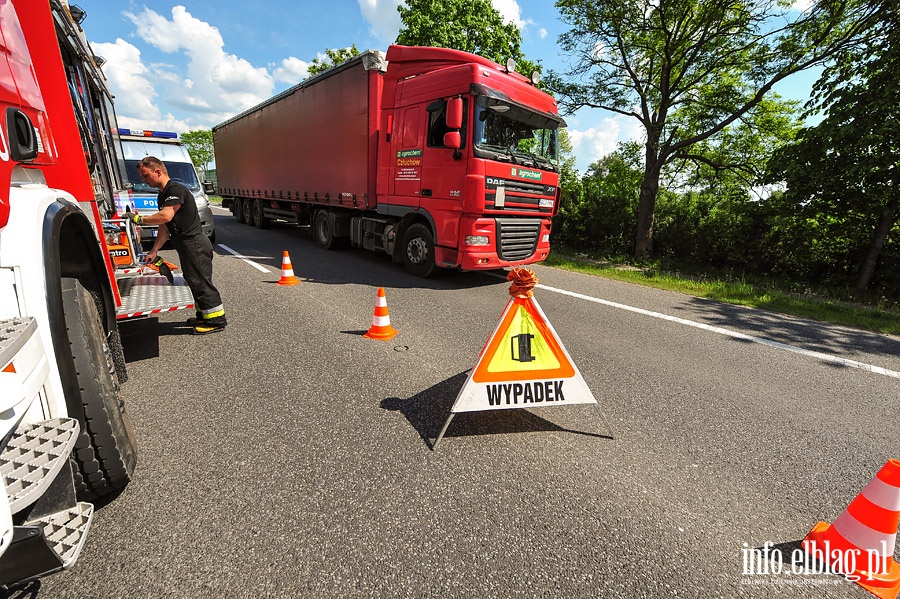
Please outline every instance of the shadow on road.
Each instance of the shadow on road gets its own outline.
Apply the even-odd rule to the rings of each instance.
[[[160,356],[159,343],[160,336],[177,335],[192,335],[192,328],[183,321],[179,322],[160,322],[158,318],[142,318],[137,320],[130,320],[119,323],[119,328],[122,341],[125,359],[127,363],[156,358]]]
[[[900,338],[837,326],[830,324],[743,306],[728,304],[701,298],[691,298],[685,310],[691,311],[693,320],[698,320],[695,310],[703,314],[699,320],[709,325],[738,330],[774,341],[828,354],[838,355],[855,352],[893,357],[900,355]]]
[[[429,449],[434,449],[434,441],[450,414],[450,410],[459,392],[468,377],[468,371],[464,371],[406,399],[391,397],[383,399],[380,406],[385,410],[399,411],[409,422],[417,432]],[[613,436],[564,428],[525,409],[506,409],[478,412],[464,412],[456,414],[444,437],[462,437],[482,435],[539,432],[564,432],[612,440]]]

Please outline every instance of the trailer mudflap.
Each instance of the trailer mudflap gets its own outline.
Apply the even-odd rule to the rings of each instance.
[[[165,312],[194,308],[194,301],[191,292],[182,275],[174,274],[174,284],[170,284],[164,276],[154,273],[131,277],[117,278],[122,304],[117,310],[117,319],[121,320],[126,319],[153,315]]]

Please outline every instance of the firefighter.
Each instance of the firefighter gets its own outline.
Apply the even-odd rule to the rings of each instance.
[[[185,279],[193,294],[197,315],[187,320],[187,324],[193,327],[193,334],[207,334],[222,331],[227,324],[224,307],[219,292],[212,282],[212,261],[213,255],[211,243],[203,232],[194,196],[184,185],[170,179],[165,165],[160,159],[147,155],[138,164],[138,172],[144,182],[160,191],[157,198],[158,212],[145,216],[135,214],[130,218],[138,225],[160,225],[157,236],[147,256],[150,262],[158,261],[157,252],[170,239],[178,254]]]

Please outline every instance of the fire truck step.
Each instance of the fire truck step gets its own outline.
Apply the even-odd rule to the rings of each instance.
[[[193,308],[194,300],[189,288],[181,275],[175,274],[174,286],[163,276],[154,274],[128,278],[122,278],[117,280],[122,301],[122,306],[117,309],[117,318],[122,319],[150,315],[168,311]]]
[[[14,527],[13,538],[9,548],[0,558],[0,589],[6,590],[14,586],[24,584],[46,575],[67,568],[75,563],[83,547],[93,516],[93,504],[81,502],[74,506]]]
[[[87,532],[92,520],[94,508],[93,504],[85,502],[80,502],[75,506],[27,523],[31,526],[41,526],[46,540],[51,549],[58,555],[64,568],[74,563],[81,551]]]
[[[0,471],[5,483],[11,513],[15,514],[36,501],[52,483],[59,472],[68,462],[79,431],[79,424],[74,418],[59,418],[32,424],[20,425],[0,456]]]

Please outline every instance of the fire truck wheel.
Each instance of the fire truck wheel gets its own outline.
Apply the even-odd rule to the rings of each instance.
[[[418,223],[410,226],[405,235],[403,246],[403,258],[406,269],[412,274],[421,278],[426,278],[433,274],[435,270],[434,241],[432,233],[427,226]]]
[[[249,199],[245,199],[243,202],[243,217],[242,222],[249,225],[253,224],[253,200]]]
[[[106,339],[97,308],[92,296],[77,279],[65,278],[62,282],[62,299],[70,349],[75,368],[83,412],[80,416],[82,427],[75,445],[73,470],[76,492],[80,500],[91,500],[124,488],[131,478],[136,462],[136,444],[129,418],[124,405],[111,351]]]
[[[236,198],[233,202],[232,209],[233,214],[237,222],[242,222],[243,218],[243,202],[240,198]]]
[[[263,207],[263,200],[258,199],[253,202],[253,225],[260,229],[268,228],[269,220],[264,214]]]
[[[327,250],[335,247],[335,239],[334,235],[333,224],[327,212],[321,210],[316,213],[314,220],[313,231],[315,239],[319,246]]]

